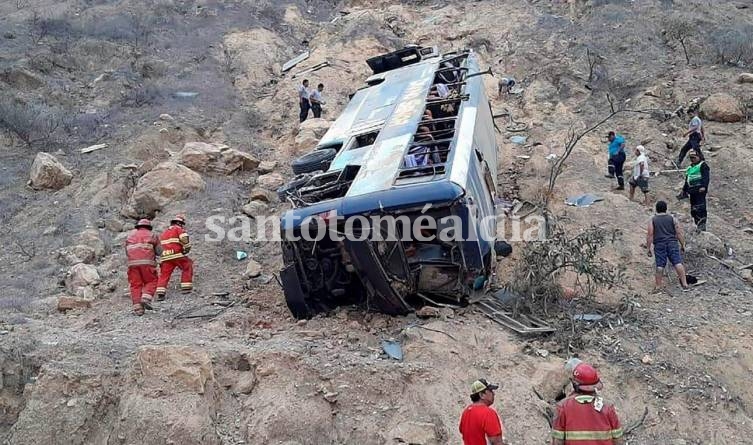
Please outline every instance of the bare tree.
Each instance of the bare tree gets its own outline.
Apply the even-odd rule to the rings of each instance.
[[[681,17],[671,17],[664,22],[664,27],[663,34],[667,43],[676,42],[681,46],[686,60],[686,64],[690,66],[690,60],[688,52],[688,46],[689,40],[697,34],[698,30],[695,22],[687,18]]]

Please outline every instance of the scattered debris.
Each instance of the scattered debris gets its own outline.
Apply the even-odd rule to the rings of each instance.
[[[525,155],[517,155],[516,158],[521,159],[522,159],[526,160],[531,158],[531,156]]]
[[[527,141],[527,137],[523,136],[515,135],[516,136],[512,136],[508,139],[514,144],[519,145],[523,145]]]
[[[517,319],[512,317],[512,313],[494,298],[488,297],[477,302],[476,307],[485,315],[497,323],[522,335],[533,335],[554,332],[556,329],[546,324],[546,322],[532,315],[519,314]]]
[[[596,196],[592,194],[586,194],[573,197],[568,197],[565,202],[567,205],[579,207],[588,207],[594,203],[598,202],[603,200],[603,198]]]
[[[84,148],[80,149],[80,153],[84,154],[99,150],[107,147],[108,145],[105,143],[101,143],[103,144],[98,144],[94,145]]]
[[[293,75],[292,78],[295,78],[308,73],[320,70],[321,69],[330,65],[328,61],[327,61],[320,63],[309,68],[305,70],[299,72]]]
[[[422,307],[416,311],[416,316],[420,318],[436,318],[440,316],[440,312],[438,308],[431,306],[426,305]]]
[[[299,63],[309,58],[310,53],[308,50],[289,60],[283,64],[282,68],[282,72],[287,72]]]
[[[174,93],[175,98],[194,98],[198,96],[200,94],[197,92],[189,92],[179,91]]]
[[[580,321],[599,321],[603,319],[603,316],[599,314],[577,314],[573,316],[573,320]]]
[[[551,153],[544,158],[549,161],[553,161],[557,159],[558,157],[558,155],[554,153]]]
[[[545,349],[536,349],[535,352],[537,355],[543,358],[545,358],[549,355],[549,351]]]
[[[403,357],[402,345],[399,341],[391,340],[383,340],[382,343],[382,348],[385,353],[389,357],[395,360],[402,361]]]
[[[247,252],[239,250],[237,250],[236,253],[236,259],[240,261],[241,260],[246,259],[248,256]]]

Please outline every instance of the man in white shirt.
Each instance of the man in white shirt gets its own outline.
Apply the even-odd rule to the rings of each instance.
[[[702,121],[699,116],[698,108],[694,108],[692,112],[693,117],[689,123],[688,130],[684,135],[688,137],[688,140],[681,149],[677,162],[678,169],[680,167],[688,151],[695,150],[699,155],[701,160],[705,160],[700,149],[701,142],[705,140],[705,134]]]
[[[648,197],[649,187],[648,181],[649,177],[649,173],[648,158],[645,153],[645,147],[641,145],[638,145],[635,150],[636,159],[632,162],[632,175],[629,181],[630,188],[629,195],[629,199],[632,201],[634,197],[635,189],[639,186],[644,196],[644,205],[650,205]]]
[[[317,87],[317,89],[312,91],[309,96],[309,101],[311,105],[311,109],[315,118],[321,118],[322,106],[325,102],[322,98],[321,94],[324,88],[324,85],[320,83]]]
[[[309,111],[311,107],[309,100],[309,95],[310,93],[308,87],[310,82],[306,79],[304,79],[301,84],[298,88],[298,94],[300,109],[300,113],[299,118],[301,123],[307,119]]]

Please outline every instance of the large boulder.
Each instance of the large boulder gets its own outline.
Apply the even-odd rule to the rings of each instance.
[[[319,118],[311,118],[301,123],[297,134],[295,138],[295,147],[296,153],[301,154],[308,152],[314,149],[321,139],[326,133],[332,124],[332,122]]]
[[[94,229],[87,229],[77,235],[77,240],[79,245],[87,246],[91,248],[94,252],[96,257],[99,258],[103,256],[109,252],[107,246],[100,236],[99,230]]]
[[[259,161],[250,154],[231,148],[226,145],[214,143],[192,142],[188,142],[176,156],[176,161],[181,164],[194,170],[204,172],[217,172],[226,174],[230,174],[239,170],[252,170],[259,166]]]
[[[745,115],[739,102],[736,98],[726,93],[715,93],[708,97],[701,105],[701,114],[707,119],[713,121],[729,123],[742,121]]]
[[[250,217],[255,218],[267,214],[269,207],[267,204],[261,201],[252,201],[242,207],[241,212]]]
[[[262,187],[272,190],[275,190],[282,186],[285,182],[285,179],[278,173],[274,172],[269,174],[260,175],[257,180],[257,184]]]
[[[96,267],[83,263],[79,263],[73,265],[69,270],[65,280],[66,288],[71,292],[75,293],[81,289],[98,284],[101,279]]]
[[[142,216],[153,217],[156,211],[160,210],[169,203],[187,198],[193,193],[204,189],[206,185],[200,175],[189,168],[174,162],[167,161],[159,164],[152,170],[140,178],[127,204],[121,212],[124,216],[135,218]]]
[[[31,187],[38,190],[47,189],[58,190],[70,184],[73,176],[74,175],[52,155],[48,153],[39,152],[36,156],[32,164],[30,175],[30,183]]]

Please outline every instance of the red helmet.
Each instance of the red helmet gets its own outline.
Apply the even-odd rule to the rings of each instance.
[[[580,390],[590,392],[602,388],[602,384],[597,370],[592,366],[586,363],[579,363],[574,369],[572,373],[571,379],[575,385],[577,385]]]
[[[171,224],[174,223],[179,223],[183,225],[185,225],[185,217],[183,214],[179,214],[170,220]]]
[[[135,228],[139,228],[142,227],[150,229],[152,229],[152,225],[150,220],[145,218],[141,219],[140,219],[135,226]]]

